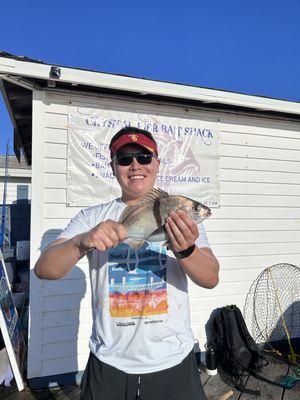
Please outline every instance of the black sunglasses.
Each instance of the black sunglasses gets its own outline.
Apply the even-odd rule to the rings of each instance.
[[[116,161],[117,164],[121,166],[128,166],[132,164],[134,158],[136,159],[139,164],[144,165],[150,164],[152,160],[152,158],[157,158],[156,154],[153,153],[149,154],[150,153],[145,154],[143,153],[133,154],[127,153],[129,154],[124,154],[120,153],[122,154],[117,154],[113,157],[113,161]]]

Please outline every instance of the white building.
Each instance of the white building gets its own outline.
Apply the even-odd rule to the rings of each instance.
[[[12,246],[15,246],[18,240],[29,240],[30,234],[30,212],[31,190],[31,167],[27,165],[24,159],[20,157],[20,161],[13,155],[8,155],[8,162],[7,177],[5,173],[5,169],[6,155],[0,155],[0,207],[2,213],[2,205],[4,200],[6,204],[5,223],[6,221],[6,242]],[[6,182],[6,199],[3,199],[5,182]]]
[[[7,191],[6,204],[12,204],[19,200],[31,200],[31,167],[27,165],[23,159],[19,162],[15,156],[9,154],[8,159],[8,170],[7,187]],[[0,155],[0,193],[2,194],[4,190],[5,164],[5,155]]]
[[[49,65],[31,60],[0,53],[0,75],[3,93],[14,123],[16,139],[32,168],[31,251],[31,269],[40,254],[40,248],[51,241],[57,234],[82,207],[76,206],[70,188],[71,170],[74,166],[74,157],[70,163],[71,139],[76,139],[76,130],[71,132],[70,119],[80,110],[90,110],[116,113],[125,112],[138,114],[141,119],[151,114],[157,116],[158,120],[180,116],[182,120],[191,118],[207,125],[215,123],[219,132],[219,183],[220,207],[213,208],[213,215],[205,224],[210,244],[221,265],[220,283],[214,290],[204,290],[190,283],[191,311],[194,334],[203,346],[205,339],[204,326],[214,308],[229,304],[236,304],[242,308],[251,283],[265,267],[281,262],[300,265],[300,103],[189,86]],[[91,318],[88,268],[85,258],[61,281],[40,281],[31,273],[28,366],[28,377],[35,386],[71,379],[76,372],[84,369],[89,352],[88,346]]]

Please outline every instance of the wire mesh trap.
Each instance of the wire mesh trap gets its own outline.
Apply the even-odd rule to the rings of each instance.
[[[294,265],[286,263],[280,263],[267,268],[261,273],[253,283],[247,295],[244,311],[244,317],[249,331],[256,343],[260,344],[265,351],[270,351],[281,357],[288,358],[289,362],[295,365],[299,363],[300,359],[299,352],[300,354],[300,268]]]

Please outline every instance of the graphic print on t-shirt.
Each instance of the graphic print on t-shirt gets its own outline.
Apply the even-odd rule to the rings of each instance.
[[[108,253],[109,271],[109,291],[110,313],[111,317],[124,317],[147,316],[167,313],[168,306],[167,301],[166,266],[167,255],[166,254],[166,248],[157,243],[146,243],[137,251],[135,251],[125,244],[121,244],[116,248],[111,248]]]

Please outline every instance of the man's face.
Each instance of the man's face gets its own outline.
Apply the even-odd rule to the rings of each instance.
[[[111,162],[112,170],[122,190],[122,201],[134,203],[139,200],[153,188],[159,168],[160,162],[159,160],[153,157],[150,164],[143,165],[138,163],[135,157],[129,166],[120,166],[116,160]],[[147,150],[140,146],[128,144],[122,147],[118,152],[118,154],[147,154]]]

